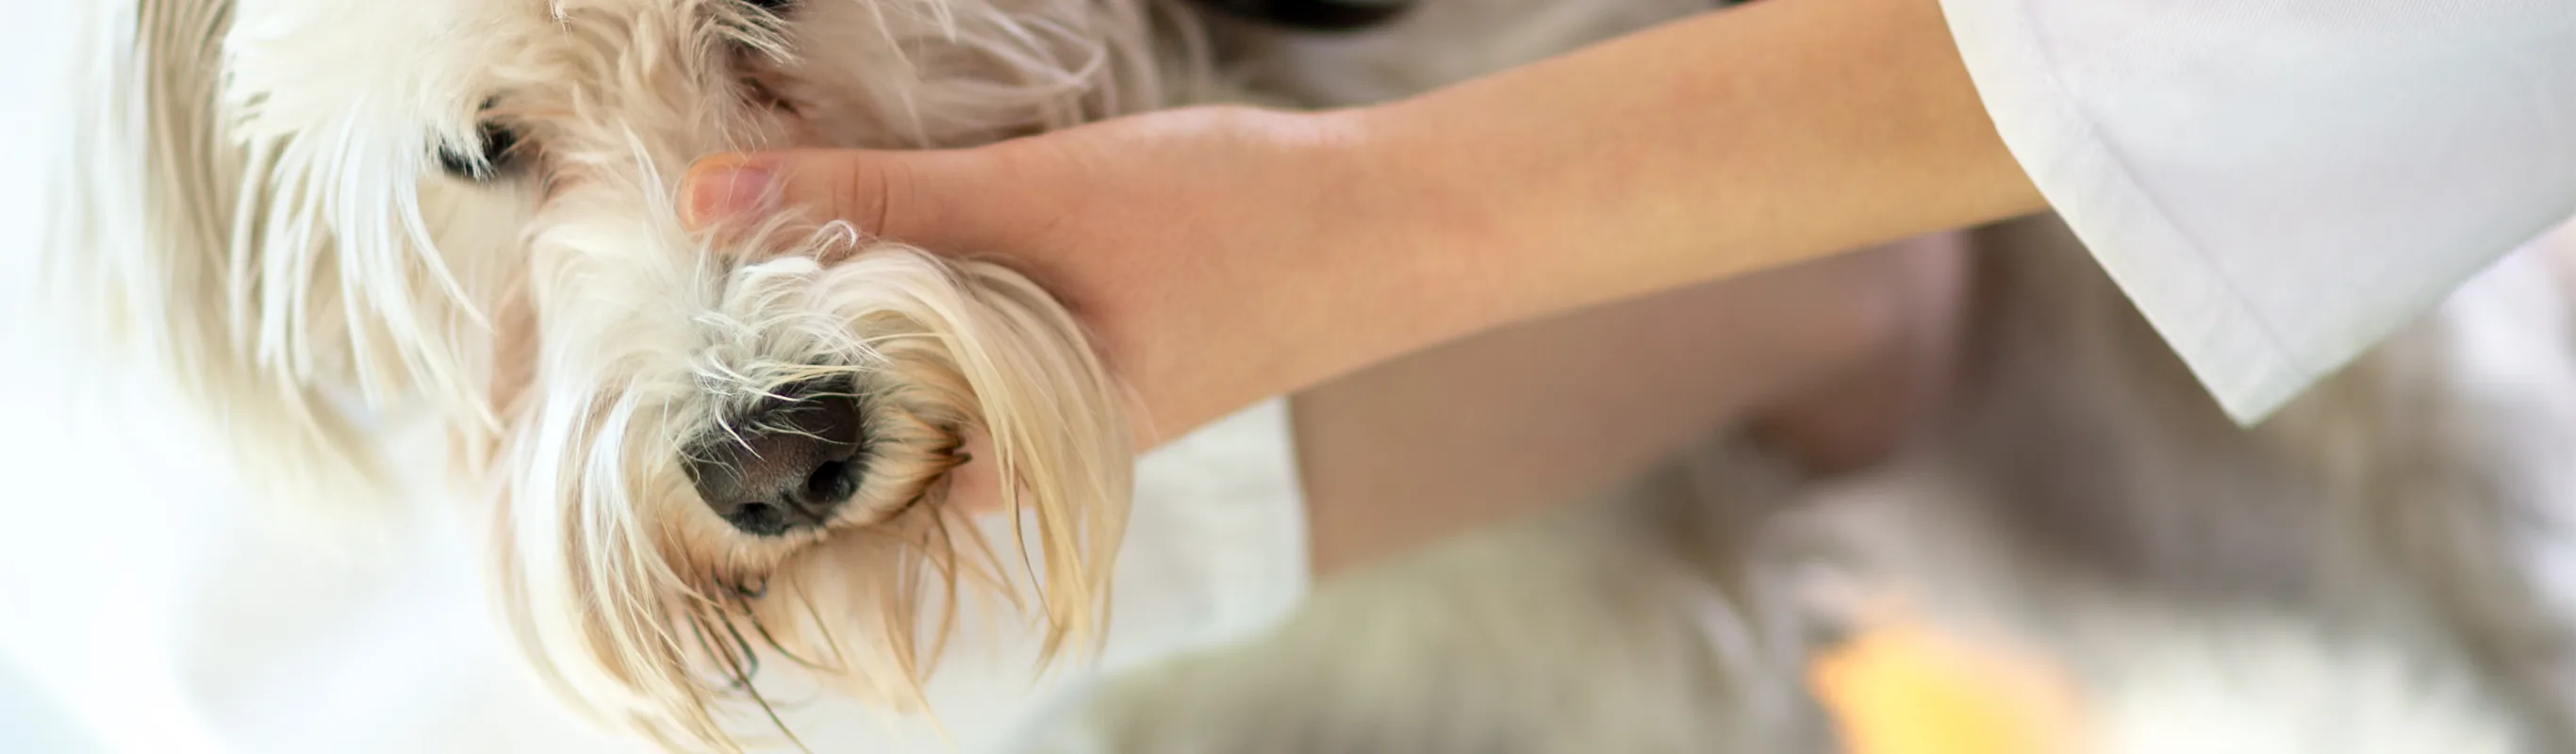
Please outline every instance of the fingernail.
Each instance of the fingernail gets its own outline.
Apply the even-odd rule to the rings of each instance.
[[[682,213],[684,223],[694,228],[730,219],[766,214],[774,208],[778,198],[776,175],[770,170],[728,161],[708,161],[693,167],[684,179]]]

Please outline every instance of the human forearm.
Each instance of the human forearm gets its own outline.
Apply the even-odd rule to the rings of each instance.
[[[1772,0],[1685,21],[1404,102],[1354,112],[1380,177],[1369,182],[1409,196],[1381,201],[1388,212],[1414,214],[1419,237],[1395,250],[1395,272],[1418,277],[1423,336],[1432,339],[1552,312],[1766,268],[1932,230],[1969,225],[2038,210],[2043,203],[1993,131],[1932,0]],[[1409,227],[1394,219],[1354,227]]]
[[[1764,0],[1395,104],[1316,114],[1203,107],[1143,114],[971,149],[913,153],[827,150],[715,156],[692,171],[685,214],[694,224],[788,205],[942,252],[1002,256],[1056,294],[1092,329],[1111,364],[1142,399],[1141,437],[1165,440],[1265,397],[1292,392],[1455,337],[1566,310],[1744,273],[1928,231],[1968,225],[2039,208],[2040,200],[1992,131],[1932,0]]]
[[[1588,500],[1715,433],[1754,433],[1784,457],[1822,470],[1870,460],[1912,431],[1938,387],[1965,264],[1957,234],[1936,234],[1887,246],[1671,291],[1497,329],[1382,363],[1297,394],[1292,406],[1299,471],[1308,507],[1309,563],[1320,577],[1542,507]]]

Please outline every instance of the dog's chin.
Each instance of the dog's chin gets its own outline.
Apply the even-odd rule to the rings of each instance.
[[[867,524],[848,524],[790,537],[761,537],[707,569],[661,598],[672,606],[672,620],[690,644],[689,661],[713,683],[708,700],[760,701],[752,693],[764,662],[788,662],[794,670],[855,699],[897,710],[913,711],[921,708],[920,681],[933,669],[960,602],[980,596],[1008,603],[1023,585],[1010,580],[968,514],[925,499],[898,515]],[[674,552],[675,569],[706,556],[699,552]]]
[[[694,520],[674,528],[692,532],[671,538],[660,547],[674,572],[697,575],[688,580],[692,591],[757,599],[766,592],[764,586],[775,572],[795,569],[797,562],[815,552],[836,547],[899,546],[918,550],[933,550],[933,542],[943,534],[947,516],[942,512],[945,482],[939,479],[897,502],[873,510],[841,512],[822,526],[798,528],[775,534],[756,534],[739,531],[720,521],[710,524]]]

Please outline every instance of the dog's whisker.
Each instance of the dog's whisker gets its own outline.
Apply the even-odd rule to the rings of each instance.
[[[730,643],[725,644],[729,657],[734,658],[733,664],[738,684],[743,690],[749,691],[760,669],[760,658],[735,624],[735,617],[741,613],[730,610],[719,610],[714,612]],[[756,691],[750,691],[755,696],[759,695]]]
[[[688,624],[700,650],[714,665],[714,670],[725,676],[723,688],[729,690],[747,686],[748,680],[727,671],[732,664],[726,660],[711,632],[701,612],[693,610],[683,614],[682,619]]]
[[[849,667],[850,658],[841,651],[837,642],[831,638],[830,625],[812,599],[811,591],[797,590],[796,594],[799,606],[805,615],[804,628],[822,635],[823,640],[815,643],[818,648],[832,653],[828,663],[819,657],[810,662],[836,673],[846,672]]]
[[[790,662],[808,670],[824,671],[833,669],[818,662],[806,659],[788,648],[775,638],[757,613],[746,613],[750,616],[749,621],[756,635],[773,651]]]
[[[768,699],[754,684],[752,679],[759,671],[757,654],[735,626],[728,613],[720,612],[716,614],[733,642],[733,650],[741,660],[732,663],[737,687],[752,704],[758,707],[770,724],[798,750],[810,752]]]
[[[768,577],[764,576],[758,579],[756,584],[738,580],[730,585],[730,590],[735,597],[745,603],[759,599],[766,594],[769,581]]]

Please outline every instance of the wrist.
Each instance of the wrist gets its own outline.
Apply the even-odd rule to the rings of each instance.
[[[1317,367],[1295,386],[1300,389],[1372,363],[1510,319],[1513,300],[1497,282],[1509,272],[1473,264],[1480,254],[1508,235],[1508,226],[1497,222],[1490,188],[1461,190],[1449,167],[1455,151],[1435,144],[1442,137],[1415,120],[1415,111],[1395,104],[1313,112],[1283,113],[1297,145],[1287,152],[1304,184],[1278,200],[1293,208],[1303,232],[1289,252],[1290,273],[1317,296],[1305,318],[1312,328],[1306,341],[1323,347],[1313,358]]]
[[[1439,122],[1446,113],[1402,101],[1362,107],[1297,114],[1309,135],[1310,171],[1331,194],[1313,203],[1328,210],[1308,218],[1318,237],[1308,243],[1311,269],[1332,272],[1347,291],[1339,317],[1348,325],[1331,336],[1362,335],[1360,361],[1372,362],[1518,318],[1531,305],[1517,277],[1534,272],[1495,263],[1506,257],[1519,257],[1544,218],[1535,216],[1521,196],[1529,188],[1484,180],[1498,171],[1476,168],[1479,153],[1494,141],[1485,129]]]
[[[1426,305],[1426,297],[1449,293],[1410,263],[1422,255],[1416,213],[1367,120],[1355,111],[1299,112],[1240,106],[1204,106],[1146,114],[1000,146],[1009,173],[1025,178],[996,201],[1004,205],[1059,204],[1004,248],[1031,250],[1031,271],[1094,326],[1113,365],[1144,399],[1147,444],[1166,440],[1263,399],[1304,389],[1369,363],[1420,347],[1458,318]]]

